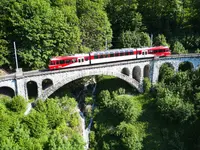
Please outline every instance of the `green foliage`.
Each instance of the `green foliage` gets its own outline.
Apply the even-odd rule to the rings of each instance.
[[[121,45],[121,47],[146,47],[150,46],[150,38],[148,34],[143,32],[127,31],[124,32],[123,31],[120,37],[119,37]]]
[[[200,49],[198,47],[195,51],[195,53],[200,53]]]
[[[8,43],[5,39],[1,38],[1,29],[0,32],[0,66],[7,64],[9,64],[8,58],[9,52],[8,47]]]
[[[158,81],[162,82],[169,83],[169,82],[172,76],[173,77],[175,73],[175,72],[173,68],[172,68],[170,64],[164,64],[160,67]]]
[[[150,78],[145,77],[143,81],[143,85],[144,91],[145,93],[149,93],[151,87],[151,83],[149,79]]]
[[[157,46],[169,46],[169,45],[166,40],[166,38],[163,34],[159,34],[156,38],[155,36],[154,45]]]
[[[173,44],[172,51],[173,53],[178,54],[184,54],[189,52],[183,47],[185,46],[181,45],[183,44],[178,41],[177,41]]]
[[[48,122],[46,117],[44,113],[40,113],[36,111],[32,111],[29,115],[24,118],[24,122],[28,127],[30,130],[30,136],[32,137],[39,138],[47,134],[48,132]]]
[[[122,36],[119,36],[124,33],[122,32],[135,31],[140,31],[138,30],[142,29],[142,18],[141,14],[137,12],[138,2],[135,0],[130,1],[128,2],[124,0],[109,0],[106,8],[108,15],[109,19],[112,25],[113,34],[114,38],[113,41],[113,45],[116,47],[121,47],[121,42],[119,43],[120,40]]]
[[[91,149],[131,149],[135,148],[136,149],[140,147],[141,149],[142,145],[142,142],[145,136],[145,128],[144,124],[137,121],[137,120],[140,116],[142,113],[142,107],[139,101],[137,101],[137,98],[133,98],[133,97],[129,95],[125,95],[125,91],[121,88],[111,94],[108,90],[101,91],[98,95],[96,103],[97,103],[98,109],[95,109],[94,114],[94,127],[95,131],[91,136],[92,140],[91,142],[95,145],[92,145]],[[135,130],[137,129],[137,134],[134,130]],[[130,129],[131,133],[129,135],[129,131]],[[124,130],[128,132],[124,133]],[[133,135],[131,130],[133,130]]]
[[[180,95],[174,94],[170,91],[165,89],[164,94],[162,97],[157,97],[157,102],[158,108],[161,113],[162,116],[166,117],[170,120],[174,121],[183,122],[188,121],[189,118],[193,116],[195,111],[194,110],[194,105],[188,102],[184,102],[183,99],[182,99],[178,96]]]
[[[111,107],[112,110],[113,108],[113,110],[117,115],[118,116],[118,120],[123,120],[127,122],[133,122],[137,120],[137,119],[141,114],[141,108],[142,110],[140,103],[139,105],[138,101],[133,100],[130,96],[126,96],[123,95],[115,97],[113,104]]]
[[[105,91],[101,91],[100,94],[99,94],[97,99],[98,99],[100,105],[104,107],[108,107],[114,102],[111,100],[111,96],[109,91],[107,90]]]
[[[86,97],[85,99],[85,103],[88,104],[93,104],[93,100],[92,97]]]
[[[56,149],[62,150],[69,149],[67,150],[72,150],[72,147],[66,138],[61,136],[58,132],[55,132],[49,136],[48,143],[45,148],[51,150],[58,150]]]
[[[56,100],[50,99],[48,100],[47,100],[46,104],[47,110],[46,113],[45,111],[46,115],[48,122],[48,127],[54,129],[61,124],[62,120],[64,116],[62,115],[62,111],[60,107],[59,106],[59,105]]]
[[[3,31],[7,34],[6,39],[9,43],[11,48],[11,42],[16,41],[19,56],[20,60],[20,64],[24,66],[24,67],[28,67],[33,69],[45,67],[48,61],[51,56],[69,54],[73,53],[78,51],[78,47],[80,44],[80,31],[78,25],[78,19],[75,13],[76,11],[76,7],[70,4],[66,3],[59,7],[52,7],[49,2],[45,0],[40,0],[32,1],[30,0],[26,1],[17,1],[13,3],[12,1],[4,1],[0,3],[1,4],[2,16],[4,20],[3,25],[8,27]]]
[[[193,64],[189,62],[182,62],[184,63],[180,63],[179,67],[179,71],[191,71],[193,68]]]
[[[106,13],[104,10],[103,4],[99,1],[77,0],[77,9],[78,15],[80,22],[81,37],[83,49],[88,48],[92,49],[93,50],[98,50],[105,49],[105,43],[107,39],[108,47],[112,46],[109,44],[111,43],[112,33],[111,26]]]
[[[117,92],[118,92],[119,95],[122,95],[126,93],[125,89],[121,88],[119,88]]]
[[[121,144],[124,145],[125,149],[130,150],[141,150],[143,148],[143,144],[142,143],[143,139],[145,136],[144,129],[144,125],[140,123],[134,124],[135,125],[124,123],[126,122],[121,122],[119,126],[117,126],[116,131],[116,135],[121,137]]]
[[[36,106],[28,115],[24,116],[24,112],[26,107],[26,102],[21,96],[17,96],[12,99],[5,96],[1,96],[0,99],[0,149],[15,149],[30,150],[35,149],[39,150],[46,149],[57,149],[82,150],[84,145],[83,139],[79,133],[76,133],[79,126],[79,118],[78,114],[75,110],[77,105],[76,101],[72,98],[66,97],[59,99],[50,99],[46,102],[38,101]]]
[[[9,107],[12,111],[20,113],[20,112],[24,113],[26,109],[27,102],[26,101],[23,97],[19,96],[15,96],[12,100],[9,105]]]

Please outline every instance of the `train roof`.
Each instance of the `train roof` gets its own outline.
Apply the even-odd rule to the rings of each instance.
[[[134,51],[139,50],[150,49],[154,50],[162,48],[170,48],[166,46],[157,46],[155,47],[149,47],[135,48],[125,48],[117,49],[113,49],[102,51],[94,51],[90,53],[92,54],[97,53],[101,53],[104,52],[102,53],[111,52],[115,52],[127,50],[136,50]]]
[[[116,52],[128,50],[140,50],[149,49],[156,50],[162,48],[170,48],[167,46],[154,46],[156,47],[151,47],[135,48],[129,48],[113,49],[101,51],[94,51],[89,54],[93,55],[96,53],[103,53],[101,52],[105,53],[108,52],[106,53],[112,52]],[[77,54],[65,56],[55,56],[50,59],[53,60],[58,60],[67,59],[71,59],[79,57],[85,57],[90,55],[85,53],[81,53],[83,54]]]
[[[80,57],[90,56],[88,55],[90,54],[73,54],[75,55],[61,56],[55,56],[50,59],[52,60],[56,60],[69,59]]]

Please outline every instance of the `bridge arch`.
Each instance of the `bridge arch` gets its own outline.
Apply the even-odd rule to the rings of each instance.
[[[144,73],[143,76],[149,78],[150,76],[150,65],[145,65],[143,72]]]
[[[193,70],[194,68],[194,66],[192,62],[188,61],[183,61],[185,62],[182,62],[179,64],[178,71],[180,71]]]
[[[2,86],[4,87],[0,87],[0,94],[5,95],[10,97],[14,97],[15,96],[15,92],[12,88],[7,86]]]
[[[26,85],[28,94],[28,98],[34,98],[38,97],[38,87],[37,82],[31,80],[27,82]]]
[[[130,73],[129,69],[125,67],[125,68],[122,69],[121,73],[122,73],[128,76],[130,75]]]
[[[76,76],[75,75],[70,77],[71,78],[65,78],[65,79],[61,81],[56,83],[50,87],[43,91],[41,95],[39,95],[37,99],[40,99],[45,100],[52,94],[61,87],[68,83],[77,79],[82,78],[87,76],[100,75],[105,75],[114,76],[119,78],[125,81],[136,88],[139,92],[142,92],[143,90],[141,86],[138,81],[135,81],[137,80],[131,78],[126,75],[123,74],[119,72],[114,72],[111,70],[106,71],[106,72],[98,70],[98,72],[92,72],[92,71],[88,74],[83,74],[83,73]]]
[[[141,68],[139,66],[135,66],[133,69],[132,74],[132,78],[139,82],[141,77]]]
[[[51,79],[47,78],[43,80],[42,83],[42,90],[44,90],[53,85],[53,81]]]

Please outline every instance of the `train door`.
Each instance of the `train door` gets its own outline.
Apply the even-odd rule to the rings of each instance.
[[[84,57],[80,57],[79,59],[78,57],[78,62],[80,65],[84,63]]]
[[[144,49],[146,50],[142,50],[142,57],[148,57],[148,50]]]

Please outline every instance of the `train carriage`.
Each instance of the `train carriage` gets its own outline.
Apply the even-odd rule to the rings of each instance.
[[[78,66],[89,65],[93,64],[106,63],[118,61],[132,60],[137,59],[143,59],[148,58],[171,56],[171,52],[170,49],[166,46],[158,46],[156,47],[136,48],[127,48],[117,49],[102,51],[91,52],[87,54],[77,54],[69,56],[59,56],[51,58],[49,65],[49,69],[51,70],[65,68],[73,67]]]

